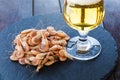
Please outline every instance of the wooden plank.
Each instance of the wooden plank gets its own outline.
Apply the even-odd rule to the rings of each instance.
[[[32,0],[13,0],[16,7],[18,11],[18,15],[22,18],[26,18],[32,16]]]
[[[13,0],[9,1],[10,0],[0,0],[0,30],[6,26],[7,26],[12,23],[18,20],[19,18],[17,9],[15,5],[14,4]]]
[[[34,9],[35,13],[34,12],[35,15],[46,14],[57,12],[60,12],[59,5],[59,4],[58,0],[35,0],[34,4],[35,2],[34,6],[35,4],[34,8],[36,9]]]
[[[0,0],[0,30],[6,26],[10,25],[23,18],[26,18],[32,16],[32,1],[30,0],[9,0],[11,1],[7,0]]]

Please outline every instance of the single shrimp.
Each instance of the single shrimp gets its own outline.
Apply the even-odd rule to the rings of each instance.
[[[20,33],[23,34],[27,34],[31,32],[31,31],[35,31],[35,29],[27,29],[25,30],[24,30]]]
[[[40,72],[38,71],[44,66],[40,64],[37,66],[36,72]]]
[[[32,38],[31,41],[34,45],[39,44],[40,43],[40,39],[36,38],[38,37],[36,36]]]
[[[66,36],[63,38],[62,39],[67,41],[68,40],[71,38],[68,36]]]
[[[63,56],[59,56],[59,60],[62,61],[66,61],[67,59],[68,58],[64,56],[63,58]]]
[[[47,29],[47,31],[52,32],[50,31],[55,31],[54,27],[52,26],[48,26]]]
[[[48,61],[48,57],[49,57],[51,53],[49,51],[46,56],[44,58],[41,64],[43,65]]]
[[[31,64],[30,60],[27,59],[29,58],[25,58],[25,63],[31,65]]]
[[[73,59],[67,52],[65,48],[63,50],[62,48],[59,52],[60,56],[64,56],[63,57],[65,56],[70,59],[73,60]]]
[[[31,46],[37,45],[33,43],[32,38],[33,37],[29,37],[27,43]]]
[[[50,42],[54,45],[57,45],[66,46],[67,43],[66,40],[53,40]]]
[[[60,31],[57,31],[56,36],[62,37],[62,38],[68,35],[62,31],[58,30]]]
[[[14,61],[18,61],[18,58],[16,57],[17,51],[15,50],[10,57],[11,60]]]
[[[42,37],[41,44],[39,49],[41,52],[45,52],[49,50],[49,44],[47,39],[45,35],[43,34],[45,33],[42,33]]]
[[[62,49],[63,47],[59,45],[54,45],[48,50],[53,51],[54,51]]]
[[[20,39],[21,44],[24,50],[25,51],[29,51],[30,49],[30,48],[27,42],[27,38],[26,37],[22,39],[24,40],[22,40]]]
[[[17,55],[16,53],[17,58],[22,58],[24,55],[25,54],[23,49],[22,46],[16,45]]]
[[[39,44],[42,37],[42,31],[40,30],[38,30],[36,36],[35,35],[32,39],[32,43],[37,44]]]
[[[62,49],[59,51],[59,55],[63,57],[65,56],[65,51],[66,50]]]
[[[48,28],[47,26],[47,31],[48,31],[50,36],[54,36],[57,32],[55,31],[54,27],[50,26]]]
[[[35,31],[31,31],[29,34],[29,35],[31,38],[35,36],[36,36],[37,32],[36,29]]]

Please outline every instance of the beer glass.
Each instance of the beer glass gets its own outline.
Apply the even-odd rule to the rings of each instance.
[[[98,27],[98,25],[100,25],[103,20],[104,16],[104,0],[65,0],[64,2],[64,6],[63,13],[64,19],[69,26],[74,29],[78,31],[80,35],[72,38],[68,41],[67,50],[70,56],[71,56],[76,59],[81,60],[88,60],[92,59],[96,57],[100,54],[101,50],[101,48],[102,48],[100,43],[99,42],[99,41],[92,37],[88,36],[87,37],[88,32]],[[99,35],[101,34],[96,34]]]

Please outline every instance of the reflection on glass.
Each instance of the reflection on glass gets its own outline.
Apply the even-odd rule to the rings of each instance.
[[[92,59],[96,57],[100,54],[101,48],[101,46],[99,42],[94,38],[87,36],[88,32],[98,27],[98,25],[100,25],[103,20],[104,16],[104,0],[65,0],[64,5],[64,10],[63,12],[64,18],[67,24],[72,28],[76,30],[78,30],[78,31],[80,35],[76,37],[71,38],[68,43],[68,46],[67,50],[73,58],[75,58],[81,60],[87,60]],[[73,43],[76,45],[69,47],[69,44],[70,46],[72,42]],[[98,35],[100,35],[99,33]]]

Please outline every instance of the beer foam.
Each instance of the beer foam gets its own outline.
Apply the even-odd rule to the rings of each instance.
[[[67,0],[69,4],[69,1],[71,3],[83,5],[89,5],[97,3],[101,1],[102,0]]]

